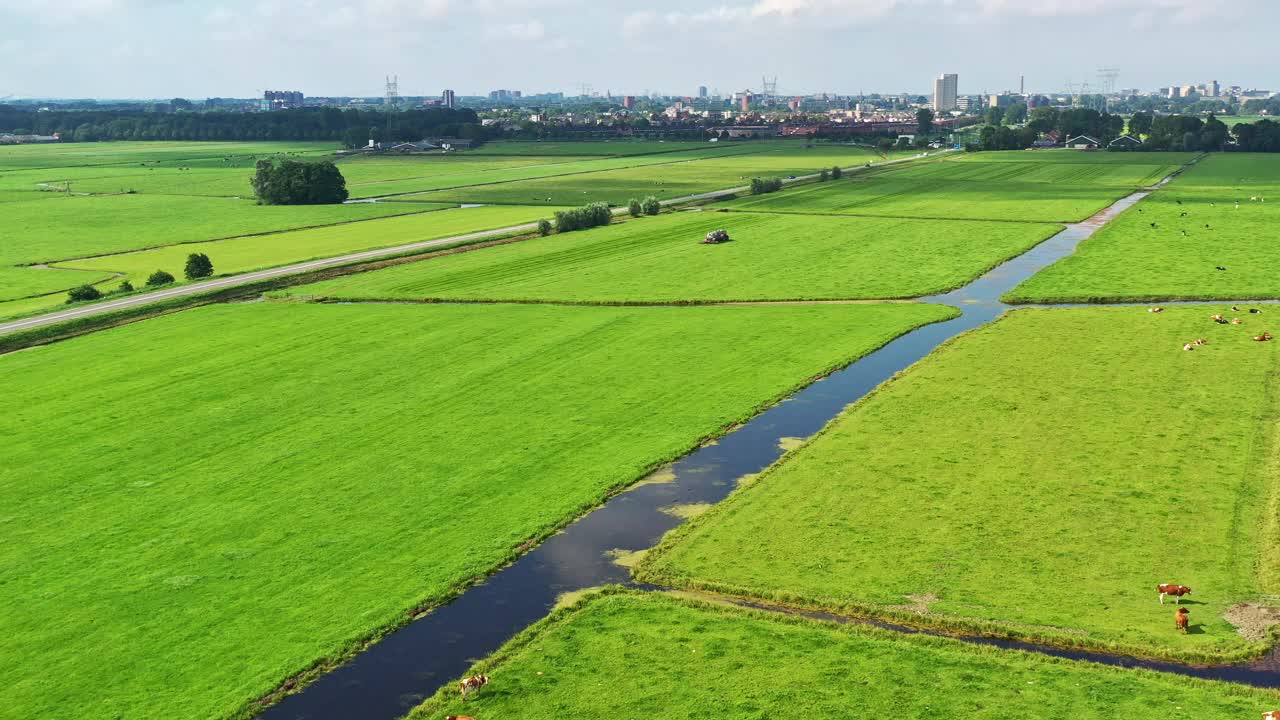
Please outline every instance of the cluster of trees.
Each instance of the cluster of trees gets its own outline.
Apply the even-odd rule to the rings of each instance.
[[[1268,119],[1264,119],[1252,124],[1242,123],[1235,125],[1233,129],[1239,150],[1250,152],[1266,152],[1271,153],[1280,152],[1280,123]]]
[[[128,294],[134,292],[135,288],[131,282],[124,280],[115,290],[104,293],[95,286],[87,284],[71,289],[68,293],[67,304],[97,300],[110,295]],[[213,265],[208,255],[201,253],[193,253],[188,255],[183,273],[188,280],[196,280],[211,276],[213,272]],[[175,279],[173,275],[163,270],[157,270],[148,277],[145,287],[154,288],[174,283]]]
[[[634,198],[629,201],[628,206],[629,214],[633,217],[640,217],[643,215],[657,215],[661,210],[661,201],[655,196],[647,196],[643,201]]]
[[[369,140],[406,141],[432,136],[445,136],[483,141],[491,134],[473,110],[440,108],[395,112],[389,127],[387,113],[380,110],[324,108],[302,108],[271,112],[247,113],[221,111],[164,113],[145,110],[51,110],[38,113],[36,109],[0,104],[0,132],[50,135],[58,132],[64,139],[81,142],[105,140],[198,140],[221,141],[290,140],[341,141],[350,146],[364,146]]]
[[[1026,121],[1028,117],[1028,106],[1024,103],[1017,103],[1007,107],[997,107],[989,108],[985,114],[984,118],[987,123],[993,125],[1009,124],[1011,125],[1020,124]]]
[[[266,159],[257,161],[255,174],[250,180],[259,204],[272,205],[301,205],[338,204],[346,201],[349,197],[345,179],[332,161],[306,162],[287,160],[278,161]]]
[[[819,176],[819,182],[825,182],[831,179],[841,179],[843,171],[839,166],[834,166],[829,170],[825,168],[820,171]]]
[[[783,185],[782,179],[778,178],[752,178],[750,186],[750,191],[752,195],[760,195],[775,192],[782,189]]]
[[[562,211],[558,211],[554,214],[556,231],[563,233],[611,224],[613,214],[608,204],[604,202],[594,202],[583,207]]]
[[[1194,151],[1213,152],[1229,150],[1252,152],[1280,152],[1280,123],[1267,119],[1252,124],[1239,122],[1232,128],[1212,114],[1204,119],[1189,115],[1160,115],[1146,111],[1133,114],[1127,122],[1127,133],[1142,140],[1142,144],[1132,149],[1142,151]],[[1023,127],[1019,128],[991,125],[981,128],[978,142],[970,146],[970,150],[1011,150],[1029,148],[1042,133],[1056,131],[1063,140],[1080,135],[1087,135],[1105,145],[1126,131],[1122,116],[1086,109],[1059,110],[1045,107],[1035,109]]]

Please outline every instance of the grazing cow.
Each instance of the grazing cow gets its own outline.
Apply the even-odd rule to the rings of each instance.
[[[1216,266],[1216,270],[1221,271],[1225,271],[1228,269],[1223,266]]]
[[[1188,633],[1189,621],[1189,610],[1185,608],[1179,608],[1175,614],[1175,623],[1178,630],[1184,634]]]
[[[1164,312],[1164,308],[1156,306],[1148,308],[1148,312],[1153,313],[1159,313]]]
[[[1280,710],[1275,710],[1271,711],[1265,712],[1262,715],[1262,720],[1280,720]]]
[[[488,684],[490,680],[487,675],[478,675],[464,679],[459,684],[461,696],[465,699],[470,693],[479,691],[484,686]]]
[[[1240,310],[1238,306],[1232,306],[1231,309],[1234,312],[1240,312]]]
[[[1158,584],[1157,588],[1161,605],[1166,595],[1173,595],[1180,604],[1180,599],[1183,595],[1187,595],[1191,593],[1191,588],[1176,584]]]
[[[1216,323],[1219,324],[1226,324],[1229,322],[1223,315],[1219,314],[1211,315],[1211,319]]]
[[[1265,332],[1260,335],[1254,336],[1253,340],[1259,342],[1264,342],[1269,341],[1273,339],[1270,333]]]

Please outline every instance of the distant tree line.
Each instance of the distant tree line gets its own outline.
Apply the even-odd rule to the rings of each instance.
[[[782,179],[778,178],[752,178],[750,185],[750,191],[752,195],[758,195],[771,193],[782,189],[783,185]]]
[[[968,146],[969,150],[1013,150],[1029,148],[1044,134],[1053,131],[1064,141],[1076,136],[1087,135],[1105,146],[1125,132],[1142,141],[1141,145],[1126,149],[1137,151],[1221,151],[1280,152],[1280,123],[1267,119],[1254,123],[1237,123],[1232,128],[1212,114],[1205,119],[1188,115],[1158,115],[1148,112],[1138,112],[1130,117],[1126,126],[1124,118],[1119,115],[1088,109],[1059,110],[1046,107],[1033,110],[1024,126],[986,125],[980,131],[978,141]]]
[[[341,141],[350,146],[364,145],[371,139],[378,141],[410,141],[432,136],[443,136],[477,140],[487,139],[490,134],[473,110],[440,108],[401,111],[393,114],[388,126],[388,113],[378,110],[323,108],[302,108],[271,112],[245,113],[219,111],[164,113],[141,110],[54,110],[39,112],[35,109],[0,104],[0,132],[49,135],[56,133],[66,140],[81,142],[112,140],[164,140],[225,141],[294,140]]]

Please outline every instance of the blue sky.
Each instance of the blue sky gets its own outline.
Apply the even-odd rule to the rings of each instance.
[[[961,94],[1016,88],[1019,73],[1027,75],[1028,90],[1061,91],[1067,82],[1094,81],[1101,65],[1121,68],[1120,86],[1145,88],[1216,80],[1249,87],[1280,88],[1276,62],[1268,57],[1280,19],[1280,3],[1270,0],[980,0],[659,0],[643,4],[595,0],[207,0],[198,4],[143,0],[0,0],[0,96],[113,97],[252,97],[264,89],[298,89],[309,95],[378,95],[385,74],[399,74],[402,95],[434,95],[447,86],[467,95],[499,88],[577,93],[583,84],[616,94],[693,93],[700,83],[723,92],[759,87],[762,75],[777,76],[782,94],[931,91],[931,78],[942,71],[959,73]]]

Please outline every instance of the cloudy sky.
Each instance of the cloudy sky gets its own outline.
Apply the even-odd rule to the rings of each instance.
[[[1070,82],[1095,81],[1099,66],[1119,67],[1121,87],[1149,88],[1214,80],[1251,87],[1280,87],[1273,50],[1280,6],[1275,0],[929,0],[653,0],[647,3],[595,0],[204,0],[198,3],[157,0],[0,0],[0,97],[250,97],[265,89],[298,89],[309,95],[379,95],[385,74],[398,74],[403,95],[434,95],[447,86],[462,94],[479,94],[496,88],[577,93],[585,83],[600,93],[693,93],[699,83],[724,92],[759,87],[762,75],[777,76],[780,93],[930,92],[931,78],[942,71],[959,73],[961,94],[1016,88],[1019,74],[1026,74],[1029,91],[1060,91]]]

